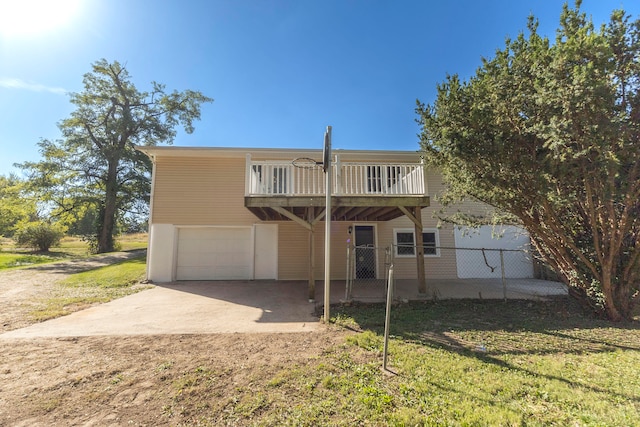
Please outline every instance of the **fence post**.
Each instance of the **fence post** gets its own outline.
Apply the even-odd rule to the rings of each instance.
[[[350,292],[351,268],[351,259],[350,252],[351,246],[349,243],[347,246],[347,259],[346,270],[347,277],[346,275],[345,297],[345,301],[349,301],[350,299]]]
[[[383,364],[382,368],[386,371],[387,367],[388,345],[390,321],[390,313],[392,296],[393,280],[393,264],[391,264],[389,270],[387,289],[387,298],[386,305],[385,324],[384,339],[383,354]]]
[[[501,273],[502,276],[503,292],[504,301],[506,302],[507,300],[507,293],[506,282],[505,271],[504,260],[503,251],[501,248],[499,252],[500,253]]]

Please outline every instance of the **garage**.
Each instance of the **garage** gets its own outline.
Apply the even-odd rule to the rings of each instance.
[[[504,272],[506,278],[534,278],[532,260],[524,250],[530,249],[530,239],[525,230],[514,226],[482,226],[477,228],[467,229],[459,227],[455,227],[455,241],[457,264],[457,277],[462,279],[477,278],[502,278],[502,271],[500,267],[504,261]],[[502,262],[500,258],[500,249],[505,249]],[[480,248],[487,249],[480,252]],[[463,250],[472,248],[476,250]]]
[[[253,276],[253,238],[252,227],[187,227],[178,229],[176,280],[251,280]]]

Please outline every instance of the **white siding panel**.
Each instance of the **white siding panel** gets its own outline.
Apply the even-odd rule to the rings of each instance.
[[[174,252],[176,233],[175,227],[171,224],[152,224],[150,230],[150,240],[148,252],[148,279],[155,282],[169,282],[173,280],[174,264]]]
[[[259,280],[266,279],[278,279],[278,224],[255,224],[255,279]]]

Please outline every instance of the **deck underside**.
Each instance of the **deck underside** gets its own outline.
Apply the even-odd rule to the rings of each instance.
[[[332,196],[331,220],[336,221],[388,221],[402,216],[416,207],[427,207],[431,204],[428,196]],[[255,216],[264,221],[277,221],[293,219],[291,215],[306,221],[311,217],[315,218],[324,217],[325,197],[285,196],[252,196],[245,198],[245,205]]]

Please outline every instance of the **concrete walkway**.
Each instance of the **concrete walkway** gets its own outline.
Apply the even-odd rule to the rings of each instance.
[[[394,299],[404,301],[436,299],[494,299],[499,300],[508,299],[529,299],[538,300],[550,297],[562,296],[568,294],[566,286],[558,282],[528,278],[506,279],[504,284],[500,279],[488,278],[490,279],[437,279],[427,280],[427,293],[419,294],[417,280],[401,279],[395,281]],[[353,300],[368,302],[377,302],[384,301],[386,297],[386,289],[384,280],[355,280],[352,287],[351,295]],[[337,292],[343,300],[346,296],[345,285],[343,280],[342,287]],[[331,298],[332,303],[338,302],[335,291]],[[332,282],[332,292],[335,286]]]

